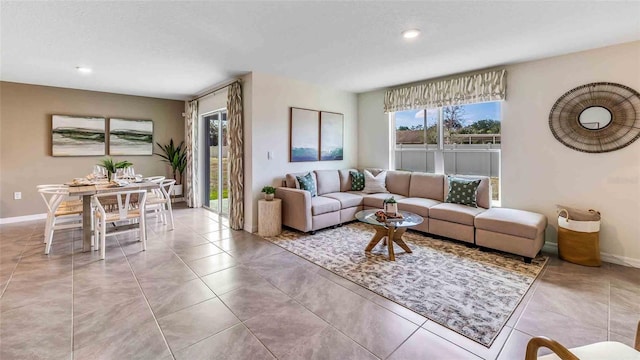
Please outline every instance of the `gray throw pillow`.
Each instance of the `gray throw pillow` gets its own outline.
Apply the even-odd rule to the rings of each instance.
[[[362,192],[371,194],[372,193],[388,193],[388,190],[386,188],[386,171],[382,171],[374,177],[367,169],[363,171],[365,181],[364,188]]]
[[[447,203],[455,203],[473,207],[477,207],[477,190],[481,180],[475,180],[465,179],[448,176],[449,192],[445,201]]]

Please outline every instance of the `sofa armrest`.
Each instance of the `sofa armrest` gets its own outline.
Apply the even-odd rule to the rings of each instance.
[[[276,189],[275,197],[282,200],[282,221],[283,225],[305,232],[312,231],[311,195],[309,191],[292,188],[280,187]]]

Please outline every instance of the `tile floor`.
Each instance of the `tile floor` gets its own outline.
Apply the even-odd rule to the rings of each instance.
[[[130,235],[108,238],[106,261],[100,261],[95,253],[81,253],[80,231],[68,230],[56,234],[51,256],[42,255],[43,221],[0,226],[0,359],[8,359],[419,359],[522,359],[527,341],[533,335],[549,336],[570,347],[610,339],[632,344],[635,326],[640,317],[640,270],[609,264],[596,268],[580,267],[553,258],[490,349],[486,348],[249,233],[229,230],[226,221],[205,210],[183,209],[175,210],[176,229],[168,232],[164,225],[150,220],[148,250],[141,253],[139,243]]]

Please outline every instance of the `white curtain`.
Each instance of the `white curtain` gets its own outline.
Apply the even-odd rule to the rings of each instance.
[[[462,75],[400,87],[388,90],[385,95],[384,108],[385,113],[407,110],[431,108],[446,106],[492,101],[505,100],[506,96],[506,69],[499,69],[470,74]]]
[[[187,159],[185,190],[186,198],[188,207],[202,207],[202,200],[200,194],[200,187],[198,177],[199,172],[198,167],[198,100],[193,100],[188,103],[187,110],[187,115],[185,127],[185,140]]]

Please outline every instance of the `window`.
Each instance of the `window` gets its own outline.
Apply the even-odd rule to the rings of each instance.
[[[392,117],[395,139],[394,158],[395,168],[399,170],[419,171],[448,174],[491,176],[492,188],[492,197],[495,202],[500,202],[500,187],[501,101],[474,104],[460,105],[430,109],[411,110],[393,113]]]

